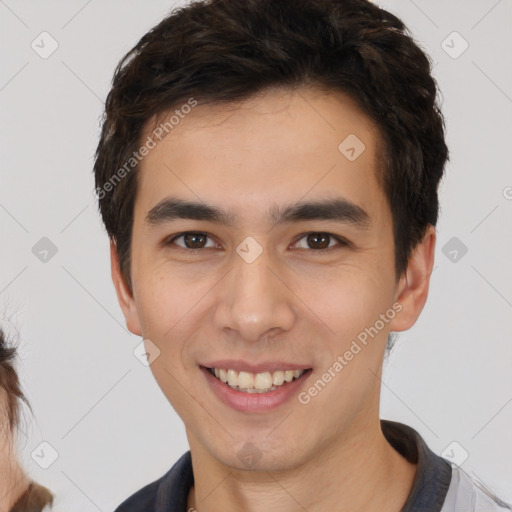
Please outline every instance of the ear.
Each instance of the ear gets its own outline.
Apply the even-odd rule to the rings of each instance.
[[[414,325],[422,310],[426,302],[428,294],[430,278],[433,269],[436,237],[435,226],[429,225],[425,234],[422,240],[415,248],[412,253],[406,270],[402,275],[398,284],[394,300],[400,304],[402,308],[390,323],[390,331],[405,331]]]
[[[142,336],[141,331],[137,308],[132,293],[127,285],[123,276],[122,276],[118,254],[115,242],[110,239],[111,272],[112,278],[116,291],[118,301],[123,312],[128,330],[132,333],[136,335]]]

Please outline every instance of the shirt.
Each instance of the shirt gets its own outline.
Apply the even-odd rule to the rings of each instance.
[[[410,426],[397,422],[381,419],[382,432],[392,447],[409,461],[417,465],[416,475],[408,498],[400,512],[503,512],[512,508],[498,499],[470,478],[460,467],[454,466],[430,450],[419,433]],[[190,450],[179,459],[165,475],[142,488],[123,502],[114,512],[187,512],[188,494],[194,482]]]

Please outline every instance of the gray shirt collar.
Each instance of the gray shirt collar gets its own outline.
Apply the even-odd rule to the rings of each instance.
[[[392,447],[409,461],[418,465],[414,482],[407,500],[401,512],[440,512],[451,481],[452,469],[450,464],[431,450],[416,430],[402,423],[381,419],[381,428],[384,435]],[[154,512],[186,512],[189,491],[194,482],[190,450],[188,450],[160,480],[156,489],[156,496]]]

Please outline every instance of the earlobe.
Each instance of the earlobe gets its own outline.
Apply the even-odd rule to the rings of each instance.
[[[427,300],[430,280],[434,262],[436,235],[434,226],[429,225],[424,236],[422,241],[415,247],[411,256],[406,270],[401,277],[398,284],[396,294],[395,301],[401,305],[401,310],[390,323],[390,331],[404,331],[413,326],[420,314]]]
[[[130,332],[136,335],[142,336],[141,331],[137,308],[131,291],[127,285],[120,269],[120,264],[117,249],[114,241],[110,240],[111,275],[119,303],[125,317],[127,327]]]

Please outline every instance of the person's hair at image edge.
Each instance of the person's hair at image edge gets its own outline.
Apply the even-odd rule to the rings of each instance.
[[[31,407],[22,390],[14,364],[17,353],[17,347],[6,335],[2,327],[0,327],[0,427],[0,442],[13,446],[15,441],[15,432],[20,424],[20,414],[21,404],[23,401],[32,413]],[[36,512],[41,510],[47,505],[52,505],[54,496],[48,489],[30,480],[29,486],[8,512]],[[8,435],[9,439],[5,439]]]

